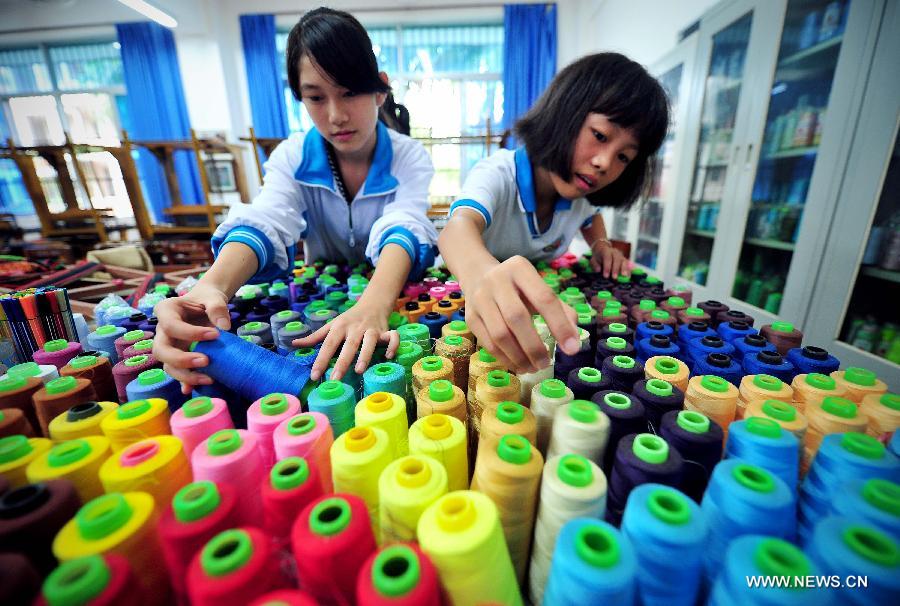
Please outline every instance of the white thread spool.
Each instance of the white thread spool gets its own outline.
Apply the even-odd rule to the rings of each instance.
[[[551,436],[554,416],[556,409],[574,399],[574,393],[562,381],[555,379],[546,379],[532,389],[531,402],[531,409],[537,420],[537,447],[542,455],[546,455]]]
[[[554,417],[550,443],[548,449],[547,458],[569,453],[578,454],[601,466],[609,436],[610,420],[595,403],[583,400],[574,400],[557,408]]]

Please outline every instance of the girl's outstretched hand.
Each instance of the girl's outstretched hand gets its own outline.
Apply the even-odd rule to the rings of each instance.
[[[592,269],[606,277],[616,278],[620,275],[630,275],[632,264],[630,260],[626,258],[624,254],[606,241],[604,244],[597,244],[593,247],[590,262]]]

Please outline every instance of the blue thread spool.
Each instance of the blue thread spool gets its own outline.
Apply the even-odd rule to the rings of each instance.
[[[678,331],[677,337],[677,341],[680,347],[685,351],[689,349],[690,343],[693,339],[709,336],[715,336],[718,334],[704,321],[693,321],[689,323],[681,326]]]
[[[663,415],[660,425],[660,434],[670,446],[676,449],[685,461],[684,473],[681,489],[696,502],[700,502],[714,468],[721,461],[724,433],[722,427],[698,411],[671,411]]]
[[[596,353],[594,359],[594,366],[598,368],[602,367],[603,361],[608,358],[618,355],[623,355],[631,357],[636,357],[636,351],[634,346],[621,337],[608,337],[597,342],[596,349]]]
[[[743,360],[749,356],[754,356],[758,353],[766,349],[770,349],[770,345],[762,335],[748,335],[731,343],[735,348],[735,352],[731,355],[734,359],[743,365]]]
[[[789,350],[786,356],[787,361],[794,365],[796,374],[804,374],[817,373],[828,375],[840,369],[840,361],[826,350],[822,348],[813,346],[806,346],[804,347],[799,347]]]
[[[731,343],[744,337],[751,334],[758,334],[758,331],[751,326],[744,322],[737,320],[719,324],[717,331],[719,336],[726,342]]]
[[[220,330],[218,338],[192,344],[191,349],[209,357],[209,364],[202,370],[205,374],[227,386],[243,398],[252,402],[274,392],[296,395],[301,393],[309,379],[309,372],[305,369],[298,371],[298,365],[289,359],[247,342],[239,337]]]
[[[635,383],[644,377],[644,369],[643,365],[632,358],[627,356],[614,356],[604,360],[601,369],[601,373],[610,375],[614,389],[630,393]]]
[[[694,375],[714,375],[723,378],[737,387],[739,387],[744,374],[741,365],[736,362],[730,355],[722,353],[709,353],[703,358],[699,358],[695,359],[693,371]]]
[[[767,534],[790,541],[794,539],[796,532],[795,495],[783,481],[766,470],[739,459],[727,459],[717,465],[701,503],[710,531],[705,554],[705,574],[710,583],[714,580],[724,558],[730,542],[739,536],[757,533],[763,528]]]
[[[723,561],[718,564],[722,567],[706,606],[732,606],[737,603],[746,606],[790,606],[805,605],[828,606],[834,603],[832,598],[833,590],[814,586],[804,587],[749,587],[748,578],[753,577],[783,578],[794,579],[823,573],[803,552],[793,545],[783,540],[752,533],[735,539],[728,548]]]
[[[730,356],[734,353],[734,348],[731,344],[726,342],[717,335],[715,336],[708,336],[692,340],[689,344],[688,349],[690,353],[690,357],[691,363],[689,364],[692,374],[699,374],[694,371],[694,366],[698,360],[705,360],[708,355],[712,353],[716,353],[725,354]]]
[[[336,438],[355,426],[354,413],[356,401],[356,396],[351,387],[344,383],[337,381],[324,381],[309,394],[308,401],[309,412],[318,412],[324,414],[328,419]]]
[[[602,326],[598,326],[598,333],[597,331],[598,342],[611,337],[619,337],[632,344],[634,343],[634,337],[635,333],[633,329],[622,323],[615,322]]]
[[[655,320],[652,320],[647,322],[643,322],[637,325],[635,332],[635,343],[639,343],[641,340],[649,338],[655,334],[669,336],[674,338],[674,331],[671,326]]]
[[[451,321],[465,321],[465,307],[463,306],[456,311],[450,318]]]
[[[286,324],[279,330],[278,337],[278,344],[279,350],[283,355],[287,355],[299,348],[293,345],[293,341],[308,336],[312,333],[311,329],[306,325],[299,321],[291,321]]]
[[[432,351],[432,347],[431,334],[427,326],[420,323],[409,323],[398,327],[399,341],[411,341],[416,343],[422,348],[426,355],[430,355]]]
[[[702,557],[708,531],[706,523],[699,506],[679,490],[659,484],[649,483],[635,488],[628,499],[622,521],[622,532],[631,542],[637,557],[637,589],[640,604],[693,606],[698,600],[703,574]]]
[[[134,311],[134,309],[130,307],[115,307],[107,311],[103,319],[104,323],[122,327],[129,320]]]
[[[389,392],[405,398],[406,392],[405,370],[400,364],[389,362],[384,362],[371,367],[364,372],[363,379],[363,397],[367,397],[373,393],[378,392]]]
[[[649,358],[656,356],[667,356],[682,359],[684,358],[680,348],[675,342],[674,336],[669,336],[656,334],[648,338],[643,339],[638,342],[636,359],[644,365]]]
[[[139,325],[138,329],[155,334],[156,330],[157,330],[158,320],[155,316],[151,316],[146,320]]]
[[[139,327],[142,322],[146,321],[147,315],[143,313],[132,313],[129,317],[121,326],[126,329],[127,332],[139,330]]]
[[[602,467],[605,475],[609,477],[619,442],[625,435],[642,433],[646,427],[645,411],[642,403],[628,394],[613,390],[606,390],[595,393],[590,400],[599,405],[601,410],[610,419],[610,430],[609,437],[604,454]]]
[[[241,337],[248,336],[257,336],[262,344],[273,343],[273,337],[271,327],[268,322],[256,321],[252,321],[240,326],[237,330],[237,336]]]
[[[720,312],[717,316],[717,321],[716,326],[717,328],[723,324],[735,321],[742,322],[746,324],[750,327],[754,326],[755,320],[752,316],[738,310],[730,309],[729,310]]]
[[[329,309],[321,309],[309,314],[307,309],[307,323],[311,330],[314,332],[318,330],[324,326],[338,315],[336,311]]]
[[[245,319],[248,323],[253,322],[263,322],[267,323],[272,314],[272,311],[266,307],[261,305],[255,305],[250,311],[245,314]]]
[[[340,290],[329,290],[325,295],[324,300],[330,309],[337,311],[340,310],[341,306],[348,300],[348,294]]]
[[[105,325],[99,327],[94,331],[88,334],[87,341],[91,348],[103,351],[108,352],[111,364],[115,364],[119,361],[115,346],[115,341],[127,332],[125,328],[111,325]]]
[[[847,480],[836,493],[832,503],[830,513],[859,521],[861,523],[875,526],[895,539],[900,541],[900,483],[880,478],[873,478],[868,480],[858,479]]]
[[[437,339],[441,337],[441,331],[443,326],[448,323],[448,319],[446,317],[439,313],[433,311],[425,314],[419,319],[419,323],[427,327],[430,335],[430,339]]]
[[[780,379],[784,382],[790,385],[797,373],[796,368],[773,349],[767,349],[750,356],[745,356],[742,364],[745,375],[751,375],[766,374],[774,376]]]
[[[792,491],[796,493],[799,474],[799,459],[800,447],[799,440],[790,432],[785,430],[773,420],[760,417],[754,417],[730,423],[724,456],[729,459],[740,459],[767,470],[784,481]]]
[[[607,500],[606,520],[615,525],[619,525],[628,498],[635,487],[649,483],[656,483],[678,488],[682,482],[684,463],[680,454],[669,446],[661,437],[647,433],[625,435],[616,446],[615,458],[610,476]]]
[[[545,606],[580,606],[584,604],[634,604],[636,595],[635,584],[637,561],[629,540],[613,527],[601,521],[588,518],[574,518],[563,526],[557,539],[543,601]]]
[[[273,340],[274,342],[279,343],[279,331],[283,329],[287,323],[297,321],[302,321],[302,317],[300,313],[289,309],[277,312],[271,316],[269,322],[271,327]]]
[[[867,587],[862,589],[846,586],[837,589],[836,603],[864,606],[895,603],[900,595],[900,545],[898,541],[875,527],[851,519],[830,515],[816,525],[811,542],[807,549],[810,558],[819,568],[822,575],[836,575],[841,579],[858,575],[867,578]]]
[[[289,308],[300,313],[305,314],[305,310],[308,305],[312,300],[309,294],[301,292],[295,297]],[[305,319],[305,315],[303,316]]]
[[[658,379],[638,380],[633,386],[632,395],[640,401],[644,407],[649,430],[655,434],[660,430],[662,416],[672,411],[676,412],[684,408],[684,394],[669,383]]]
[[[137,378],[129,382],[126,387],[127,401],[144,400],[152,398],[159,398],[166,401],[171,412],[178,410],[189,397],[181,393],[180,383],[165,373],[162,369],[154,368],[140,373]]]
[[[582,367],[570,371],[566,383],[573,393],[575,399],[590,400],[594,394],[599,391],[612,389],[612,380],[608,377],[603,375],[600,370],[592,367]]]
[[[288,309],[290,303],[287,298],[277,295],[271,295],[264,297],[261,301],[261,305],[267,309],[268,309],[268,315],[270,316],[280,311]]]

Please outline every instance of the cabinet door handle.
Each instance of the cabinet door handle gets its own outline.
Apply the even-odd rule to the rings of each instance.
[[[749,143],[747,147],[747,151],[745,161],[747,165],[747,168],[749,168],[749,164],[751,159],[753,147],[753,143]]]

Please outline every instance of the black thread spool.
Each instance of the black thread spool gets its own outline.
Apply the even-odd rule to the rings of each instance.
[[[253,307],[257,304],[261,297],[254,294],[246,293],[243,295],[234,297],[231,301],[235,308],[241,315],[245,315],[251,311]]]
[[[599,391],[612,389],[612,381],[601,373],[601,371],[593,367],[582,367],[571,370],[566,381],[567,386],[572,390],[575,399],[590,400],[593,395]]]
[[[643,405],[639,400],[628,394],[617,390],[603,390],[594,394],[591,399],[610,420],[610,430],[609,437],[604,454],[602,469],[608,478],[613,462],[617,446],[623,436],[644,432],[646,425],[645,410]]]
[[[710,316],[710,324],[713,328],[717,327],[719,322],[717,318],[719,313],[727,311],[730,309],[728,306],[716,300],[707,300],[696,305]]]
[[[672,411],[676,412],[682,410],[684,406],[684,393],[680,390],[667,382],[657,379],[645,379],[635,383],[632,394],[636,398],[641,401],[644,407],[648,430],[652,433],[658,434],[660,430],[661,420],[664,415]]]
[[[601,373],[609,375],[612,381],[614,389],[626,392],[631,393],[635,383],[644,377],[644,366],[632,357],[623,355],[617,355],[605,359],[602,364],[601,369]]]
[[[623,323],[611,323],[604,326],[598,325],[598,342],[606,339],[610,337],[618,337],[623,339],[629,343],[634,344],[634,330]]]
[[[657,306],[664,301],[668,299],[669,295],[666,293],[665,289],[660,286],[655,286],[651,288],[646,290],[645,290],[643,295],[645,299],[646,298],[653,300],[657,303]]]
[[[0,603],[9,606],[23,606],[33,604],[40,591],[41,585],[41,580],[38,574],[29,562],[23,555],[16,553],[0,553]]]
[[[696,502],[700,502],[714,467],[722,459],[724,434],[721,426],[701,413],[694,411],[671,411],[663,415],[661,422],[660,435],[681,454],[685,462],[685,471],[681,489]]]
[[[618,443],[608,485],[606,519],[610,523],[617,526],[621,523],[622,514],[631,491],[638,486],[648,483],[655,483],[680,488],[683,480],[684,462],[677,449],[673,448],[659,436],[645,433],[625,435]]]
[[[636,353],[635,347],[623,338],[613,336],[602,340],[597,343],[594,359],[594,366],[601,369],[604,362],[607,358],[619,355],[635,357]]]
[[[583,343],[582,348],[576,354],[572,355],[567,354],[557,345],[555,354],[554,369],[554,378],[565,382],[570,372],[574,369],[586,366],[591,366],[593,359],[593,352],[590,348],[588,343]]]
[[[751,327],[753,326],[755,321],[753,317],[745,313],[738,310],[729,309],[729,310],[719,312],[716,318],[716,325],[724,323],[736,321],[744,323]]]

